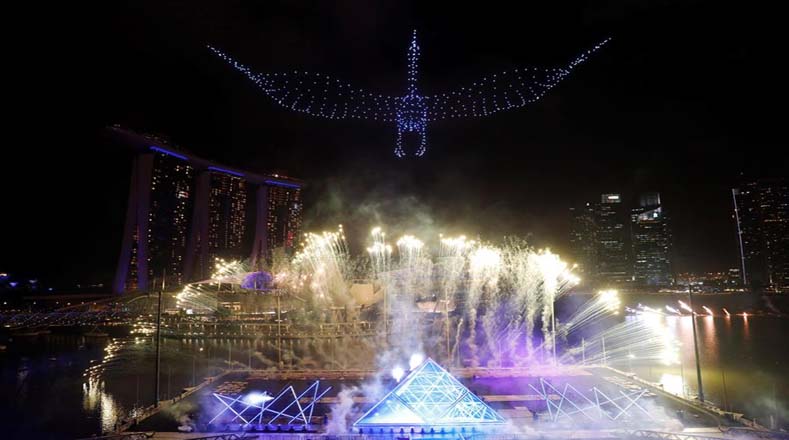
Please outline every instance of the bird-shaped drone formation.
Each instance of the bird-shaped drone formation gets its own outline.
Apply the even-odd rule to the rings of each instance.
[[[611,39],[606,39],[587,50],[563,67],[549,68],[520,68],[492,75],[453,91],[431,95],[422,95],[418,87],[418,61],[421,54],[415,30],[408,53],[407,87],[403,96],[393,96],[369,92],[324,74],[299,71],[284,73],[257,73],[213,46],[208,46],[214,53],[251,79],[264,93],[283,107],[315,116],[331,119],[358,119],[394,123],[397,131],[394,152],[397,157],[406,157],[403,138],[405,133],[416,133],[419,139],[413,155],[423,156],[427,148],[427,123],[448,119],[487,116],[503,111],[523,107],[538,100]]]

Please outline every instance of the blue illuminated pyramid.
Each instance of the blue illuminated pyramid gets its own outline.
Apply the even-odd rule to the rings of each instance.
[[[499,425],[505,422],[503,418],[450,374],[428,357],[420,366],[413,370],[388,394],[353,424],[356,428],[401,427],[434,427],[441,426],[456,427],[486,425]]]

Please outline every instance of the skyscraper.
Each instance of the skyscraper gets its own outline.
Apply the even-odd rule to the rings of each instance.
[[[268,239],[268,249],[284,248],[291,251],[297,243],[298,238],[296,234],[300,231],[302,218],[301,188],[297,185],[282,183],[269,186],[268,203],[269,207],[267,219]]]
[[[136,290],[146,291],[152,288],[154,276],[159,280],[166,276],[166,285],[179,285],[189,281],[208,278],[211,274],[215,258],[250,259],[255,263],[268,256],[274,246],[292,247],[299,233],[302,211],[300,191],[303,184],[298,180],[278,175],[258,175],[219,165],[170,146],[162,139],[115,127],[113,133],[135,152],[123,238],[113,289],[117,293]]]
[[[732,190],[735,223],[737,228],[737,241],[742,272],[743,284],[754,289],[767,289],[775,291],[789,291],[789,192],[786,179],[763,179],[747,181]]]
[[[639,197],[639,206],[631,210],[631,227],[633,266],[633,279],[637,285],[646,286],[666,286],[672,283],[670,248],[671,244],[671,236],[667,217],[660,200],[660,193],[645,193]]]
[[[596,258],[597,262],[596,275],[598,282],[605,284],[618,285],[631,281],[631,269],[629,241],[628,215],[621,198],[620,194],[602,194],[600,202],[595,211],[596,237]]]
[[[213,167],[210,171],[210,192],[208,212],[209,220],[208,224],[209,258],[212,262],[217,257],[232,259],[245,258],[249,252],[243,252],[242,245],[245,237],[246,227],[248,189],[246,181],[234,173]]]
[[[587,202],[579,207],[570,208],[570,243],[572,256],[578,265],[578,272],[586,279],[591,280],[596,276],[597,254],[597,239],[595,217],[595,207],[591,202]]]

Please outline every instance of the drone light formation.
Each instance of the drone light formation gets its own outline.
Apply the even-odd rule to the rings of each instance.
[[[423,95],[418,88],[418,65],[420,52],[415,30],[407,54],[408,65],[406,91],[402,96],[386,95],[367,91],[324,74],[301,71],[282,73],[257,73],[213,46],[208,46],[216,55],[244,74],[268,96],[280,105],[291,110],[329,119],[355,119],[394,123],[396,128],[395,155],[402,158],[407,155],[403,138],[405,133],[413,133],[420,137],[413,154],[418,157],[425,154],[427,147],[427,123],[450,119],[489,116],[502,111],[523,107],[537,101],[610,40],[606,39],[582,53],[564,67],[552,68],[520,68],[495,74],[448,92],[431,95]]]

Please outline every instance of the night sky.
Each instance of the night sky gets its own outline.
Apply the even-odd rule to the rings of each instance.
[[[251,171],[281,170],[307,181],[305,224],[312,230],[343,223],[361,235],[379,221],[393,229],[412,227],[424,233],[460,231],[494,241],[505,235],[528,235],[533,244],[567,251],[569,207],[608,192],[621,192],[629,200],[642,191],[659,191],[673,220],[678,270],[719,270],[737,265],[730,192],[742,171],[752,176],[789,175],[789,166],[777,149],[786,143],[783,135],[785,71],[781,67],[781,14],[763,5],[692,1],[620,1],[580,3],[530,2],[524,10],[507,3],[412,2],[164,1],[107,2],[104,10],[67,11],[37,20],[38,33],[20,45],[7,40],[6,65],[19,80],[6,84],[24,93],[14,110],[29,123],[11,128],[20,138],[6,141],[0,185],[3,200],[0,272],[24,273],[58,285],[110,281],[118,256],[130,171],[130,155],[108,136],[105,127],[116,123],[135,130],[161,133],[195,154]],[[405,85],[406,51],[413,28],[418,30],[422,52],[420,85],[426,94],[452,89],[486,75],[517,67],[561,65],[608,36],[612,42],[535,105],[485,118],[432,123],[428,128],[429,149],[425,158],[394,159],[394,126],[372,122],[326,120],[283,110],[205,48],[210,42],[258,71],[308,70],[322,72],[384,94],[401,94]]]

